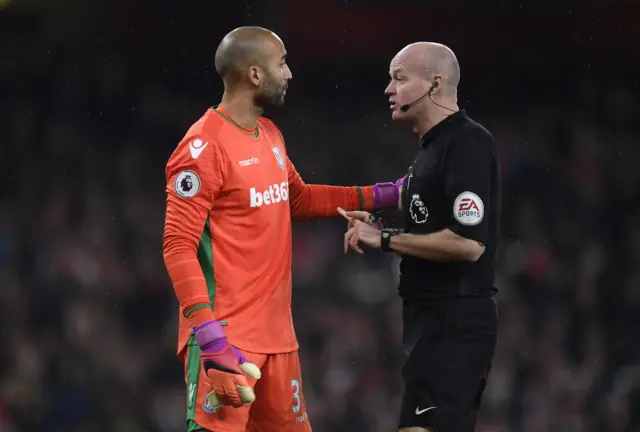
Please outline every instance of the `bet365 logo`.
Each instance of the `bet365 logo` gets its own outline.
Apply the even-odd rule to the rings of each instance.
[[[279,184],[274,184],[262,192],[256,191],[256,188],[250,188],[250,207],[259,207],[263,205],[268,205],[278,203],[282,201],[287,201],[289,196],[288,185],[286,181]]]

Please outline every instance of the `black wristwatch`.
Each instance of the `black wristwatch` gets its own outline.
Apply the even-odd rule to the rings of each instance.
[[[382,215],[382,211],[380,210],[376,213],[371,213],[369,216],[369,223],[374,225],[376,226],[380,229],[386,228],[387,224],[385,220]]]
[[[404,230],[389,228],[385,228],[381,230],[381,247],[382,251],[387,252],[394,252],[390,247],[390,243],[391,237],[402,233]]]

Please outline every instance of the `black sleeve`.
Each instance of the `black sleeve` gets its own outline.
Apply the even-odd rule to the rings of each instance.
[[[489,221],[486,212],[490,212],[491,206],[491,187],[495,161],[495,145],[492,137],[488,132],[480,128],[468,128],[457,135],[449,145],[444,162],[444,174],[447,208],[451,209],[448,227],[451,231],[463,237],[474,240],[487,246]]]

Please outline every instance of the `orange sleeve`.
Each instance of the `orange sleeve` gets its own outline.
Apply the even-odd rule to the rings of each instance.
[[[357,186],[349,187],[322,185],[309,185],[304,182],[287,156],[287,163],[290,198],[290,204],[292,220],[302,220],[338,217],[337,207],[341,207],[347,211],[356,210],[373,210],[374,204],[374,194],[372,186],[361,187]]]
[[[225,167],[217,143],[202,136],[195,135],[187,138],[181,142],[171,157],[166,168],[167,191],[165,222],[163,240],[163,258],[176,295],[181,307],[181,312],[186,313],[192,326],[214,318],[206,280],[198,258],[198,249],[201,243],[208,240],[203,235],[215,197],[221,188],[225,177]]]

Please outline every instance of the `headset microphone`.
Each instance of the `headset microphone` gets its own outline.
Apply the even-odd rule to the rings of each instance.
[[[436,88],[438,87],[438,82],[434,81],[431,86],[429,90],[423,95],[419,98],[413,102],[409,104],[402,105],[400,108],[401,111],[404,112],[408,111],[411,107],[418,103],[427,96]]]

